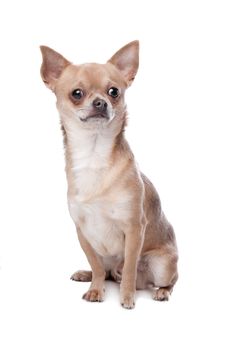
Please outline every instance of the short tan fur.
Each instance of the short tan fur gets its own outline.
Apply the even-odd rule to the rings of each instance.
[[[131,85],[137,73],[139,62],[139,41],[133,41],[119,50],[104,64],[93,63],[74,65],[57,52],[45,46],[41,46],[43,61],[41,68],[41,75],[44,82],[55,94],[64,137],[66,161],[66,170],[68,185],[68,203],[70,214],[75,224],[80,244],[86,255],[92,271],[77,271],[71,278],[77,281],[91,281],[90,289],[82,297],[88,301],[104,301],[104,279],[113,279],[120,284],[120,300],[123,307],[130,309],[134,307],[136,289],[152,289],[152,298],[160,301],[167,300],[178,278],[177,267],[178,254],[174,232],[162,211],[159,197],[151,182],[139,170],[132,152],[125,138],[124,131],[126,124],[127,113],[124,97],[126,89]]]

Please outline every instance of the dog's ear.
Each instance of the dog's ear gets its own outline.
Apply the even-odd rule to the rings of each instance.
[[[134,79],[136,75],[138,69],[139,63],[139,41],[136,40],[131,42],[122,48],[114,54],[108,62],[112,64],[118,68],[121,72],[125,78],[128,84],[128,86],[130,86]]]
[[[58,53],[50,48],[46,46],[40,46],[41,51],[43,59],[43,61],[41,67],[41,75],[42,79],[47,87],[54,91],[57,79],[58,79],[63,71],[67,66],[71,64],[71,63]]]

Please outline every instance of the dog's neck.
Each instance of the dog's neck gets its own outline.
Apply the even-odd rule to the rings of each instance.
[[[88,201],[99,196],[110,188],[119,177],[134,159],[133,155],[127,142],[124,136],[125,117],[121,123],[116,123],[118,127],[113,127],[114,125],[104,128],[99,128],[94,130],[83,129],[73,121],[67,124],[67,118],[64,118],[65,121],[62,127],[64,135],[66,163],[66,173],[68,181],[68,192],[70,197],[77,197],[79,201]]]
[[[115,157],[115,154],[124,148],[124,150],[129,148],[124,136],[125,115],[121,122],[116,125],[113,124],[108,127],[101,127],[94,129],[86,129],[82,128],[74,122],[62,123],[62,128],[67,161],[72,168],[78,171],[86,168],[99,169],[108,167]]]

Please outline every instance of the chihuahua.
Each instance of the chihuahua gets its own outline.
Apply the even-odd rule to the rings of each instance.
[[[101,302],[104,298],[104,280],[110,279],[120,283],[120,301],[123,308],[132,309],[135,305],[135,289],[151,289],[153,299],[161,301],[168,300],[178,276],[177,269],[178,254],[174,232],[161,209],[160,199],[152,184],[144,174],[140,172],[132,152],[125,138],[124,131],[127,119],[127,113],[124,99],[125,91],[132,83],[137,73],[139,62],[139,41],[133,41],[119,50],[104,64],[90,63],[75,65],[49,47],[41,46],[43,60],[41,68],[41,75],[45,85],[55,93],[64,137],[67,179],[68,183],[68,205],[70,214],[75,224],[80,244],[91,267],[91,271],[77,271],[70,278],[76,281],[91,281],[90,288],[83,296],[86,301]]]

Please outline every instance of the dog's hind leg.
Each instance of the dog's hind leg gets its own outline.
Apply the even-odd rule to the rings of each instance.
[[[92,271],[80,270],[79,270],[73,274],[72,275],[70,278],[71,280],[81,282],[91,282],[92,280]],[[105,280],[115,280],[111,275],[110,271],[106,271],[106,275]]]
[[[78,270],[80,271],[75,272],[70,278],[71,280],[83,282],[88,282],[92,281],[92,271]]]
[[[146,260],[148,264],[148,271],[147,269],[148,277],[148,285],[152,286],[152,296],[154,300],[163,301],[168,301],[169,297],[178,278],[177,266],[178,256],[176,249],[172,247],[164,247],[159,249],[155,249],[151,251],[146,254]]]

